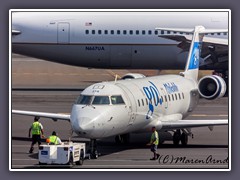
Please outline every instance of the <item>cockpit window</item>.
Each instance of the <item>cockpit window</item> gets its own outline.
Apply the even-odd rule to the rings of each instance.
[[[87,105],[91,103],[92,96],[84,95],[80,95],[77,100],[76,104],[82,104]]]
[[[110,103],[109,97],[107,96],[95,96],[93,101],[92,104],[95,105],[100,105],[104,104],[105,105],[109,105]]]
[[[111,102],[113,105],[118,104],[124,104],[124,102],[122,96],[111,96]]]

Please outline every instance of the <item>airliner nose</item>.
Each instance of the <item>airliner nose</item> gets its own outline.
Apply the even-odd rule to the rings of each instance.
[[[94,122],[88,117],[84,117],[80,115],[81,116],[76,116],[72,118],[71,117],[72,127],[74,131],[75,132],[80,135],[89,137],[91,135],[94,128]]]
[[[73,105],[71,116],[71,124],[74,131],[75,132],[79,135],[83,137],[91,137],[95,127],[94,122],[97,118],[98,117],[97,114],[96,114],[89,110],[92,110],[90,109],[84,109],[89,107],[82,107],[84,108],[75,105],[74,107]],[[91,112],[88,112],[89,111]]]

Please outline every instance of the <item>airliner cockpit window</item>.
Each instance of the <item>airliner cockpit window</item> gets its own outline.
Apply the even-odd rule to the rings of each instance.
[[[76,103],[77,104],[82,104],[87,105],[91,103],[92,96],[84,95],[80,95],[77,100]]]
[[[125,104],[123,100],[122,96],[111,96],[111,102],[113,105],[118,104]]]
[[[109,105],[110,103],[109,97],[107,96],[95,96],[93,101],[92,104],[95,105]]]

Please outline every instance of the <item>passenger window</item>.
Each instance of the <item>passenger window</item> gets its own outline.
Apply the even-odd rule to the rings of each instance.
[[[145,30],[142,30],[142,34],[145,35],[146,34]]]
[[[165,31],[161,30],[161,34],[164,34],[164,32]]]
[[[117,34],[120,35],[121,33],[121,31],[119,30],[117,30]]]
[[[138,105],[140,108],[140,101],[138,99]]]
[[[175,94],[175,99],[178,100],[177,98],[177,94]]]
[[[129,33],[131,36],[133,34],[133,30],[130,30]]]
[[[182,96],[184,100],[184,93],[182,93]]]
[[[125,30],[123,30],[123,34],[126,35],[127,33],[127,31]]]
[[[174,95],[172,93],[172,99],[174,102]]]
[[[139,35],[139,30],[136,30],[136,35]]]
[[[165,94],[164,98],[165,96],[165,102],[167,102],[167,96]]]
[[[118,104],[125,104],[123,100],[122,96],[111,96],[111,102],[113,105]]]
[[[107,96],[95,96],[93,101],[92,104],[95,105],[103,105],[101,104],[105,105],[110,104],[109,97]]]
[[[98,34],[102,34],[102,31],[100,30],[98,30]]]
[[[144,100],[142,99],[141,98],[142,102],[142,106],[144,106]]]
[[[179,94],[178,92],[179,98],[181,100],[180,92]]]
[[[156,30],[154,31],[155,35],[158,35],[158,31]]]
[[[151,29],[150,31],[149,29],[148,34],[151,35],[152,33]]]
[[[108,30],[104,30],[104,34],[108,35],[106,34],[108,34]]]
[[[171,101],[170,96],[169,94],[168,97],[169,101]]]
[[[95,30],[92,30],[92,34],[95,34]]]
[[[111,30],[111,34],[113,35],[114,34],[114,30]]]
[[[87,30],[86,29],[85,34],[89,34],[89,30]]]

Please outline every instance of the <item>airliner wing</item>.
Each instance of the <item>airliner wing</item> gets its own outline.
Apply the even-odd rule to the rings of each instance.
[[[172,40],[179,42],[185,43],[189,43],[190,45],[192,36],[190,35],[160,35],[159,37]],[[210,37],[206,37],[206,35],[203,39],[203,43],[218,45],[221,45],[228,46],[228,39],[222,38]]]
[[[228,125],[228,120],[226,119],[222,120],[186,120],[168,121],[161,121],[162,129],[170,130],[177,129],[194,128],[198,127],[202,127],[207,126],[207,127],[223,125]]]
[[[222,38],[210,37],[204,36],[202,45],[201,56],[202,60],[200,63],[200,67],[208,66],[208,69],[210,69],[218,67],[227,67],[228,59],[228,39]],[[189,50],[191,42],[192,36],[193,35],[181,34],[172,34],[168,35],[160,35],[159,37],[172,40],[179,42],[178,46],[181,50],[182,48],[181,54],[182,52],[186,52]]]
[[[32,116],[43,117],[53,119],[54,121],[59,120],[63,120],[70,121],[70,115],[63,114],[51,113],[39,112],[29,111],[13,110],[12,109],[12,113],[15,114],[23,115]]]

